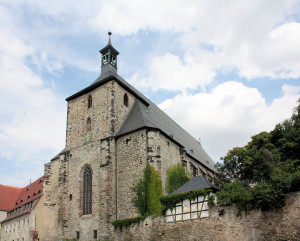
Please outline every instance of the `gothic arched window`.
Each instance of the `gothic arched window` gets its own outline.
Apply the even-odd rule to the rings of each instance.
[[[127,106],[128,106],[128,98],[127,94],[124,94],[124,105]]]
[[[87,120],[86,128],[88,132],[89,131],[91,130],[91,120],[90,116]]]
[[[91,108],[92,106],[92,98],[91,94],[88,98],[88,108]]]
[[[90,214],[92,213],[92,173],[90,168],[86,166],[83,175],[83,215]]]

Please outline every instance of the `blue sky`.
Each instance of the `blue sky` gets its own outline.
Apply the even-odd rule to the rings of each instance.
[[[66,113],[67,104],[65,98],[90,85],[100,75],[100,55],[98,51],[106,45],[108,40],[107,31],[112,31],[112,43],[120,53],[118,60],[118,73],[147,96],[195,137],[200,140],[205,149],[216,162],[231,148],[244,145],[249,141],[251,136],[265,130],[269,131],[278,123],[291,116],[292,110],[300,96],[300,1],[286,0],[267,0],[259,1],[247,0],[213,1],[184,0],[162,1],[155,0],[109,1],[88,0],[84,1],[33,1],[0,1],[0,179],[1,184],[23,186],[42,175],[45,164],[63,148],[65,143]]]

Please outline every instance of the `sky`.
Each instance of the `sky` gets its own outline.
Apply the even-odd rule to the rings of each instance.
[[[12,1],[0,0],[0,184],[23,187],[44,174],[44,167],[65,145],[67,103],[66,98],[91,84],[100,74],[100,55],[98,51],[107,45],[108,37],[107,32],[112,31],[112,44],[121,53],[118,57],[118,74],[143,93],[199,141],[214,161],[219,161],[231,148],[247,144],[252,136],[262,131],[270,131],[279,123],[290,117],[300,95],[300,1],[290,0],[188,0],[133,0],[129,1],[113,0],[57,1],[16,0]]]

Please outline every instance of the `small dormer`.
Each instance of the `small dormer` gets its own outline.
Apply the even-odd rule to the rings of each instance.
[[[119,54],[119,52],[112,46],[111,41],[111,37],[112,33],[108,31],[109,39],[107,46],[103,48],[103,49],[98,52],[100,52],[102,56],[101,75],[108,71],[113,71],[111,72],[117,73],[117,57]]]

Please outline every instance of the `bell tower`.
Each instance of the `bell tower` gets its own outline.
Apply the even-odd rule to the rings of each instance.
[[[110,32],[108,32],[109,38],[107,46],[102,49],[99,51],[101,54],[102,58],[101,71],[101,75],[109,71],[112,71],[113,73],[117,73],[117,57],[119,54],[119,52],[112,46],[111,41],[111,37],[112,33]]]

